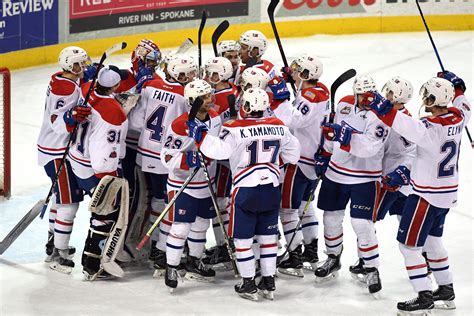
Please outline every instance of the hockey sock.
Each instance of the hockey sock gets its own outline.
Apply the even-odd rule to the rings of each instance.
[[[360,259],[361,257],[364,261],[364,267],[379,267],[379,260],[378,243],[376,234],[375,229],[375,224],[371,220],[356,218],[351,218],[351,223],[357,237],[358,253]]]
[[[166,243],[166,251],[167,265],[178,266],[184,249],[184,245],[189,234],[191,226],[191,223],[174,222],[171,227]]]
[[[159,228],[154,231],[158,230],[159,231],[159,235],[158,240],[156,246],[159,250],[166,251],[166,242],[171,228],[172,222],[168,221],[169,220],[162,219],[159,225]]]
[[[55,248],[60,249],[67,249],[69,244],[70,237],[72,232],[74,219],[80,203],[74,203],[70,204],[57,204],[57,215],[55,219],[54,226],[54,242]]]
[[[222,220],[226,231],[228,230],[229,216],[229,212],[228,208],[230,207],[228,199],[229,198],[217,197],[217,202],[219,207],[220,215],[220,216]],[[215,217],[212,221],[214,234],[216,242],[216,245],[219,246],[224,245],[224,237],[217,217]]]
[[[399,243],[399,248],[404,258],[405,262],[406,269],[411,283],[414,289],[417,293],[421,291],[432,290],[431,282],[428,277],[427,270],[427,266],[424,258],[422,255],[422,247],[412,247]]]
[[[324,232],[324,236],[327,254],[331,254],[338,255],[342,252],[343,240],[343,226],[342,226],[344,215],[344,210],[337,211],[324,211],[323,216]]]
[[[298,217],[298,211],[293,209],[280,209],[280,216],[285,237],[287,244],[289,243],[296,229],[299,218]],[[301,244],[303,237],[301,230],[298,230],[296,233],[294,238],[290,245],[288,245],[290,251],[293,251],[297,246]]]
[[[236,249],[236,256],[237,264],[240,275],[244,278],[253,278],[255,275],[255,259],[252,248],[253,238],[244,239],[240,239],[234,238],[234,242]]]
[[[200,259],[204,251],[206,240],[206,232],[209,227],[210,223],[210,219],[205,219],[197,216],[195,222],[191,224],[190,232],[187,239],[189,248],[189,255]]]
[[[54,231],[54,225],[57,214],[57,206],[55,201],[53,201],[49,213],[49,232],[53,233]]]
[[[318,238],[318,233],[319,223],[312,203],[310,203],[307,211],[302,220],[301,228],[305,244],[309,244],[313,240]],[[302,201],[300,207],[298,211],[300,216],[302,215],[307,202],[308,201]]]
[[[423,250],[427,252],[428,263],[435,278],[438,285],[445,285],[453,283],[453,279],[452,274],[449,268],[448,254],[442,242],[441,237],[437,237],[428,235]]]
[[[149,219],[150,225],[154,225],[153,224],[161,213],[163,209],[164,209],[166,205],[164,199],[158,199],[154,197],[153,197],[151,201],[151,209]],[[155,229],[152,234],[151,236],[151,240],[155,241],[159,240],[159,233],[160,233],[159,229]]]
[[[262,276],[271,276],[275,275],[276,271],[276,261],[278,248],[277,245],[277,235],[257,235],[256,237],[260,245],[260,263]]]

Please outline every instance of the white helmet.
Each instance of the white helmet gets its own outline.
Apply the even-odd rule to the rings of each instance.
[[[210,85],[210,84],[205,81],[201,79],[195,79],[186,85],[184,89],[184,96],[191,106],[197,97],[204,96],[213,92],[214,91]]]
[[[443,107],[447,107],[450,102],[454,99],[454,95],[455,93],[453,84],[449,81],[443,78],[434,77],[427,81],[420,89],[420,94],[424,102],[427,99],[431,100],[434,103],[431,105],[424,105],[427,107],[438,106]]]
[[[187,55],[176,55],[168,61],[167,71],[172,78],[179,82],[184,83],[189,81],[192,79],[190,76],[194,71],[193,78],[197,73],[197,66],[193,58]],[[187,80],[178,80],[180,74],[184,74]]]
[[[72,72],[75,63],[79,63],[83,67],[85,62],[90,61],[89,57],[85,50],[79,47],[75,46],[70,46],[65,48],[60,52],[59,57],[59,64],[61,68],[65,71]]]
[[[397,76],[391,79],[384,85],[381,92],[385,95],[392,91],[393,95],[393,101],[397,103],[405,104],[409,102],[413,95],[413,86],[409,81],[404,79]]]
[[[363,75],[356,77],[353,84],[353,90],[354,94],[362,94],[366,92],[372,91],[376,91],[376,86],[375,82],[372,77],[371,77],[367,75]]]
[[[249,113],[251,112],[264,111],[269,107],[269,98],[267,92],[261,89],[255,88],[250,88],[244,92],[242,99],[242,104],[244,112]],[[245,110],[248,105],[248,111]]]
[[[233,40],[226,40],[219,42],[217,46],[217,51],[219,56],[224,56],[222,55],[226,52],[234,51],[238,51],[240,50],[240,46],[238,42]]]
[[[253,48],[258,48],[258,53],[257,57],[261,57],[265,52],[267,48],[268,44],[267,38],[266,37],[262,32],[255,30],[251,30],[244,32],[240,37],[239,43],[242,44],[249,46],[249,52],[253,50]]]
[[[245,91],[246,86],[250,84],[251,88],[266,89],[269,79],[269,77],[267,73],[262,69],[255,67],[251,67],[246,69],[245,69],[241,75],[240,80],[240,84],[241,88]]]
[[[299,79],[306,80],[316,80],[320,78],[323,72],[323,65],[319,58],[313,55],[303,55],[296,59],[292,63],[292,68],[298,72]],[[308,72],[308,77],[303,79],[300,75],[306,71]]]
[[[210,81],[212,82],[211,83],[215,84],[219,82],[220,81],[225,81],[232,77],[233,73],[233,68],[232,64],[227,58],[221,57],[216,57],[209,59],[205,66],[205,70],[207,75],[208,73],[211,77],[213,73],[217,73],[219,77],[219,81],[215,82]]]

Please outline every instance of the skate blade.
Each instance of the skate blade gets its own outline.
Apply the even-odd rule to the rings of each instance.
[[[57,263],[58,262],[54,262],[49,265],[49,267],[50,269],[64,274],[71,274],[73,268],[72,267],[62,266]]]
[[[303,265],[303,269],[305,270],[314,272],[317,268],[318,264],[318,262],[311,263],[309,262],[304,262]]]
[[[332,280],[337,278],[339,274],[338,271],[336,271],[330,274],[325,277],[317,277],[316,275],[316,283],[323,283],[328,282]]]
[[[153,278],[163,278],[165,274],[166,270],[164,269],[155,269],[153,274]]]
[[[304,276],[302,269],[298,269],[290,268],[286,269],[282,268],[278,268],[278,271],[283,274],[295,277],[301,278],[305,277]]]
[[[435,309],[444,310],[451,310],[456,309],[456,306],[453,300],[449,301],[439,301],[435,302]]]
[[[214,277],[204,277],[198,274],[191,272],[186,272],[185,276],[184,277],[185,279],[193,281],[209,283],[214,281]]]
[[[270,300],[274,300],[274,291],[263,290],[259,290],[258,293],[261,296],[266,299]]]
[[[425,316],[432,315],[432,310],[430,309],[423,309],[425,310],[411,311],[404,311],[398,310],[397,312],[397,316],[409,316],[413,315],[420,316]]]
[[[233,269],[232,267],[232,263],[230,262],[226,262],[224,263],[211,264],[205,266],[214,270],[214,271],[218,271],[222,272],[229,271]]]
[[[168,287],[168,290],[170,294],[173,294],[176,288]]]
[[[258,301],[258,294],[256,293],[250,294],[252,293],[238,293],[239,296],[245,299],[253,301]]]
[[[362,274],[360,274],[350,273],[352,278],[356,281],[366,284],[366,275]]]

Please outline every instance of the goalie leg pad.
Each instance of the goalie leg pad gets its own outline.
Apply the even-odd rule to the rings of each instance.
[[[103,249],[106,241],[114,224],[114,221],[108,220],[99,221],[99,220],[92,218],[91,221],[91,225],[86,239],[81,261],[83,268],[87,271],[89,275],[93,275],[97,273],[101,270],[100,259],[102,256]]]
[[[99,183],[96,187],[93,194],[89,204],[89,210],[94,213],[98,215],[107,215],[117,210],[115,204],[118,192],[122,191],[122,201],[124,196],[128,197],[127,198],[127,213],[128,211],[128,205],[129,203],[128,198],[129,196],[128,183],[126,179],[111,176],[107,175],[101,179]],[[126,185],[127,189],[125,190],[121,190]]]

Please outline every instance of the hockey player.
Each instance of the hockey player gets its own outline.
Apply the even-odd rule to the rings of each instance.
[[[168,219],[172,224],[166,242],[166,258],[167,264],[165,276],[165,283],[172,291],[178,286],[178,267],[186,240],[189,248],[189,252],[185,266],[186,273],[185,278],[203,281],[213,281],[216,271],[205,267],[201,260],[206,240],[206,232],[210,224],[210,220],[216,216],[204,172],[201,168],[186,188],[176,200],[168,215]],[[186,122],[189,116],[187,112],[176,119],[166,131],[164,144],[161,152],[162,162],[169,171],[167,186],[168,197],[170,200],[191,174],[191,170],[200,167],[196,146],[193,139],[188,136]],[[211,134],[218,135],[221,125],[220,117],[212,108],[212,88],[206,81],[198,79],[186,84],[184,91],[184,95],[189,108],[199,96],[204,101],[196,116],[196,120],[202,124],[206,125]],[[213,184],[214,182],[216,162],[206,158],[207,168]]]
[[[169,141],[165,136],[165,129],[178,117],[189,110],[184,95],[184,85],[193,80],[197,73],[197,66],[190,56],[182,55],[177,58],[172,59],[168,65],[169,79],[156,78],[149,81],[144,85],[139,102],[129,115],[130,129],[141,130],[138,146],[137,163],[141,169],[150,178],[153,195],[151,203],[150,223],[153,224],[164,208],[167,201],[166,186],[168,174],[168,170],[164,165],[160,153],[164,144]],[[151,252],[149,257],[154,263],[154,267],[157,271],[156,276],[161,275],[166,267],[166,239],[170,228],[171,222],[163,220],[160,225],[160,229],[156,229],[151,238]]]
[[[449,268],[448,255],[441,240],[445,218],[450,208],[455,206],[457,202],[459,145],[464,127],[469,121],[471,114],[469,102],[464,95],[465,85],[463,80],[450,72],[444,72],[426,82],[420,89],[424,108],[432,115],[418,120],[395,110],[391,102],[374,93],[367,93],[364,101],[378,113],[383,122],[409,141],[417,144],[416,153],[411,173],[411,184],[414,192],[408,197],[403,211],[397,236],[411,284],[418,295],[415,299],[397,303],[398,310],[407,314],[426,313],[435,307],[455,309],[454,301],[453,278]],[[427,275],[427,266],[422,254],[422,249],[426,250],[428,261],[439,289],[432,292],[431,282]],[[452,101],[454,106],[449,106]]]
[[[257,300],[257,287],[255,283],[255,261],[252,249],[253,240],[255,235],[260,245],[262,278],[258,286],[261,293],[267,298],[272,299],[275,288],[274,277],[276,270],[278,211],[280,200],[279,177],[278,163],[280,158],[287,163],[296,163],[300,156],[300,148],[298,140],[290,133],[288,128],[279,120],[275,118],[263,118],[263,114],[269,105],[268,95],[264,90],[251,88],[243,96],[243,107],[246,114],[244,119],[226,122],[219,137],[203,132],[204,129],[193,122],[189,123],[189,131],[198,143],[204,155],[217,160],[229,159],[233,177],[232,204],[228,235],[234,237],[238,268],[243,279],[241,284],[235,286],[235,291],[242,297],[253,300]]]
[[[328,258],[322,266],[316,269],[315,274],[318,280],[326,279],[337,275],[337,271],[341,268],[340,260],[343,244],[343,225],[344,210],[350,199],[350,209],[351,223],[357,237],[358,252],[364,261],[364,267],[367,273],[366,282],[370,293],[375,293],[381,290],[381,283],[378,270],[379,261],[378,244],[373,219],[374,203],[379,190],[382,173],[382,161],[385,141],[388,133],[388,129],[369,108],[361,104],[363,93],[377,89],[373,80],[370,76],[360,76],[355,79],[353,87],[354,95],[344,97],[338,104],[335,115],[335,123],[327,123],[322,126],[325,138],[331,141],[333,146],[332,155],[319,192],[318,208],[323,209],[324,235]],[[317,173],[327,160],[327,156],[323,153],[315,156]]]
[[[76,133],[77,137],[69,152],[68,156],[74,175],[70,181],[74,181],[78,188],[90,194],[102,178],[108,175],[118,177],[119,159],[125,157],[125,140],[128,124],[126,116],[120,105],[111,95],[119,86],[126,75],[116,67],[110,66],[101,68],[98,74],[97,84],[92,92],[87,106],[90,110],[90,116],[80,124]],[[82,259],[83,270],[86,280],[91,280],[104,275],[101,262],[105,253],[113,252],[121,246],[114,243],[115,249],[108,248],[111,238],[110,234],[114,231],[113,235],[115,239],[125,225],[123,216],[129,211],[121,209],[119,211],[108,214],[91,213],[90,228],[85,243]],[[64,116],[65,123],[71,129],[80,122],[67,112]],[[84,85],[82,89],[82,99],[87,93],[89,85]],[[74,266],[74,262],[70,262],[70,266]],[[121,194],[128,195],[128,191]]]
[[[231,62],[233,71],[231,77],[229,78],[229,82],[234,83],[235,76],[241,62],[239,52],[240,50],[240,46],[238,42],[233,40],[225,40],[218,43],[217,47],[218,55],[222,57],[226,58]]]
[[[55,182],[55,199],[49,213],[49,222],[48,241],[46,245],[46,262],[52,262],[51,268],[68,274],[72,269],[66,268],[73,262],[67,257],[74,253],[76,249],[68,247],[74,220],[82,195],[78,194],[68,179],[72,176],[70,164],[66,161],[56,182],[56,175],[66,148],[70,136],[62,117],[66,113],[79,122],[85,119],[90,112],[90,109],[77,107],[81,91],[78,83],[84,76],[84,71],[89,58],[85,50],[79,47],[71,46],[63,49],[59,55],[59,65],[63,71],[53,74],[46,93],[45,111],[41,128],[37,143],[39,165],[44,167],[47,175]]]
[[[259,68],[265,71],[268,75],[267,81],[278,75],[279,73],[273,64],[269,61],[262,58],[268,46],[268,42],[266,36],[259,31],[255,30],[250,30],[243,33],[240,37],[239,41],[240,49],[239,53],[241,60],[242,64],[236,73],[235,82],[239,84],[240,77],[242,73],[246,68],[253,67]]]
[[[214,109],[221,117],[222,122],[228,121],[231,117],[231,113],[235,113],[235,104],[229,104],[228,96],[233,94],[236,98],[238,94],[237,87],[229,82],[233,72],[231,62],[227,59],[223,57],[216,57],[210,59],[205,66],[206,80],[214,90]],[[216,195],[220,213],[226,230],[228,225],[230,204],[229,202],[232,179],[230,171],[228,161],[218,161],[216,173]],[[226,246],[224,244],[224,238],[217,216],[213,220],[213,226],[216,243],[216,247],[206,250],[206,256],[203,260],[203,263],[212,265],[229,262],[230,260]],[[233,107],[232,111],[229,106]]]
[[[317,251],[318,220],[311,202],[302,220],[302,231],[298,231],[290,246],[290,241],[295,231],[299,218],[302,214],[309,198],[317,183],[317,177],[314,167],[314,156],[321,145],[321,126],[325,116],[329,114],[328,108],[329,92],[325,85],[318,81],[323,72],[323,65],[316,56],[304,55],[295,60],[292,64],[293,71],[292,75],[297,85],[301,87],[296,96],[295,106],[284,109],[284,104],[273,109],[274,114],[283,121],[291,130],[300,143],[305,145],[301,147],[301,156],[297,164],[291,164],[287,166],[282,187],[282,199],[280,215],[284,233],[289,249],[289,258],[279,263],[279,271],[286,274],[303,277],[302,269],[303,261],[315,265],[318,260]],[[302,241],[304,237],[304,253],[302,253]]]
[[[377,198],[372,220],[375,221],[382,220],[388,212],[392,215],[396,215],[400,217],[408,195],[411,193],[411,187],[409,186],[410,174],[412,163],[415,153],[416,146],[405,138],[393,130],[391,130],[385,143],[382,164],[382,186]],[[395,108],[405,114],[410,115],[405,106],[410,100],[413,94],[413,88],[410,82],[400,77],[394,77],[387,82],[382,88],[382,92],[389,101],[391,101]],[[366,274],[363,266],[364,262],[360,257],[357,262],[349,268],[350,271],[355,279],[365,282],[365,278]],[[358,255],[363,255],[360,251]]]

